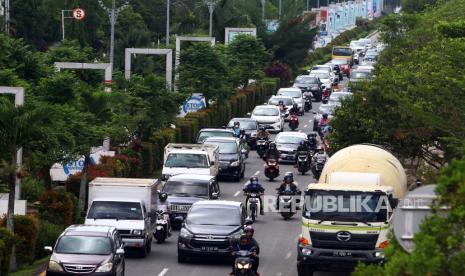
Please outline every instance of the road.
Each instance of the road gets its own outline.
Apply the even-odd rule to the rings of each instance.
[[[301,231],[300,212],[289,220],[285,222],[278,213],[266,213],[265,216],[260,216],[254,224],[255,232],[255,237],[259,243],[261,248],[259,273],[262,275],[291,276],[297,275],[296,264],[296,242]],[[151,254],[145,259],[129,256],[126,260],[126,275],[142,276],[157,275],[161,276],[172,275],[189,275],[193,276],[216,275],[228,275],[232,268],[228,263],[194,262],[183,264],[177,264],[177,242],[178,230],[174,236],[170,237],[165,244],[153,244]],[[302,190],[314,180],[311,174],[299,175],[293,165],[280,164],[281,178],[272,182],[264,178],[264,163],[258,156],[254,150],[247,160],[245,178],[240,182],[234,182],[226,180],[220,180],[221,199],[225,200],[244,201],[245,199],[241,191],[244,184],[251,176],[256,175],[264,187],[266,195],[274,195],[285,172],[290,171],[294,172],[296,182]],[[299,118],[300,125],[298,131],[306,133],[312,131],[313,121],[313,112],[309,112]],[[320,103],[313,103],[313,111],[317,110]],[[332,273],[319,273],[319,275],[339,275]]]

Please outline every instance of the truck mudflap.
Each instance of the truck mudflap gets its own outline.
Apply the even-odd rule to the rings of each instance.
[[[298,258],[297,256],[298,265],[305,265],[311,267],[312,270],[337,270],[343,268],[352,268],[360,262],[370,264],[376,264],[385,262],[384,252],[382,249],[364,250],[353,250],[336,249],[316,248],[312,246],[304,246],[298,245]]]

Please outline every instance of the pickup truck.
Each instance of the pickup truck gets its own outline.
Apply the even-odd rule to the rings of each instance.
[[[219,148],[217,145],[201,144],[176,144],[170,143],[165,147],[164,154],[164,165],[162,171],[162,180],[164,181],[168,180],[170,176],[181,174],[208,175],[216,177],[218,176],[219,168]]]

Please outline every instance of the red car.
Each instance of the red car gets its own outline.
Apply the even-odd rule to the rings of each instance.
[[[340,58],[342,59],[334,59],[330,62],[333,64],[335,64],[339,65],[345,75],[348,77],[350,76],[350,65],[348,59],[344,59]]]

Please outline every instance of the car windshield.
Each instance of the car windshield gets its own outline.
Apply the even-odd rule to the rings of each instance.
[[[248,120],[232,120],[228,123],[228,127],[232,127],[234,126],[234,122],[239,122],[240,124],[240,128],[243,128],[248,130],[252,129],[256,129],[257,127],[257,123],[256,121]]]
[[[216,206],[194,206],[188,214],[186,221],[187,224],[198,225],[208,225],[231,226],[240,226],[241,222],[240,211],[236,208],[232,208]]]
[[[87,216],[88,219],[107,219],[130,220],[139,220],[143,219],[141,207],[140,203],[136,202],[129,202],[107,201],[94,201],[92,204]]]
[[[198,142],[203,142],[206,138],[213,137],[234,137],[234,133],[233,133],[229,131],[201,131],[199,135]]]
[[[361,79],[367,79],[371,78],[371,73],[369,72],[359,72],[361,71],[357,72],[353,71],[352,73],[351,71],[350,78]]]
[[[293,102],[291,98],[284,98],[274,97],[270,99],[268,103],[274,105],[278,105],[279,103],[279,101],[283,101],[283,104],[287,106],[289,106],[293,105]]]
[[[59,240],[55,248],[55,252],[61,254],[71,254],[94,255],[110,255],[112,252],[112,247],[110,239],[107,237],[81,236],[62,236]]]
[[[207,140],[207,141],[204,142],[208,144],[218,145],[219,149],[219,152],[225,154],[234,154],[238,152],[236,142],[232,141],[233,142],[220,142]]]
[[[302,83],[309,84],[318,84],[318,79],[314,77],[307,76],[303,77],[305,76],[301,76],[296,78],[295,83],[300,83],[304,84]]]
[[[384,222],[387,218],[387,213],[390,207],[387,195],[380,193],[349,192],[343,191],[325,191],[316,190],[306,193],[304,216],[312,220],[331,221],[358,222]],[[334,199],[331,203],[327,203]]]
[[[292,135],[281,135],[276,138],[276,143],[283,144],[298,144],[302,141],[305,140],[305,137],[296,136]]]
[[[169,153],[166,161],[165,164],[166,167],[176,167],[199,168],[208,168],[209,166],[206,155],[204,154],[200,154],[178,153]]]
[[[335,59],[330,62],[333,64],[341,65],[348,64],[348,60],[346,59]]]
[[[349,48],[333,48],[333,55],[336,56],[351,56],[352,54],[352,50]]]
[[[325,73],[312,73],[311,76],[317,77],[321,79],[329,79],[329,74]]]
[[[276,108],[272,108],[260,107],[255,109],[253,115],[258,116],[278,116],[279,114],[279,110]]]
[[[163,188],[163,192],[167,193],[169,195],[175,195],[180,194],[185,195],[185,194],[189,195],[198,196],[208,196],[208,183],[199,183],[194,180],[190,180],[172,181],[168,180],[165,184]]]
[[[301,93],[300,91],[290,90],[281,90],[283,91],[279,91],[278,94],[279,95],[290,97],[297,98],[301,97]]]

